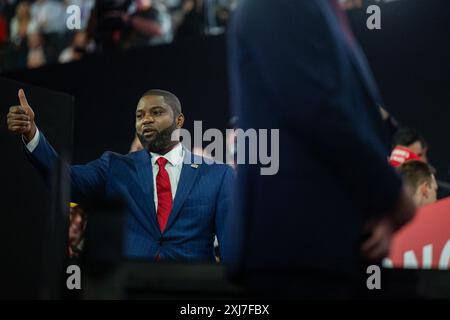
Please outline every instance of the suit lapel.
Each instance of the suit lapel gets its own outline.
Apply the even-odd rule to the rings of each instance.
[[[179,214],[183,204],[190,192],[190,191],[194,184],[197,176],[200,170],[199,166],[191,166],[192,163],[194,163],[193,159],[194,155],[192,155],[187,149],[183,149],[185,153],[181,172],[179,181],[174,201],[173,206],[166,228],[167,231],[174,222]]]
[[[142,200],[142,202],[145,207],[145,212],[150,214],[150,216],[146,215],[145,219],[149,219],[151,226],[151,228],[156,229],[160,234],[160,229],[157,221],[156,210],[154,202],[154,196],[153,175],[151,161],[151,155],[145,150],[137,152],[136,157],[137,157],[136,162],[139,184],[143,193],[144,197]]]

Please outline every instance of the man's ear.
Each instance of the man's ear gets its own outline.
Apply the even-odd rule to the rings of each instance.
[[[419,191],[422,197],[427,198],[429,197],[429,182],[423,182],[419,187]]]
[[[184,115],[181,113],[177,116],[176,121],[176,126],[178,129],[183,127],[184,123]]]

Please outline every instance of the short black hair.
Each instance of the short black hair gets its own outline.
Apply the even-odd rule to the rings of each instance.
[[[404,162],[401,166],[397,167],[397,171],[401,176],[405,184],[411,188],[411,189],[416,190],[419,185],[427,181],[431,181],[432,175],[436,174],[436,170],[428,164],[422,161],[418,160],[411,160]]]
[[[418,141],[420,142],[423,148],[427,148],[427,143],[424,138],[422,134],[421,134],[417,131],[411,128],[406,127],[402,127],[394,134],[392,143],[392,147],[394,148],[399,145],[404,146],[408,146]]]
[[[160,96],[164,97],[165,102],[172,108],[175,117],[182,113],[181,103],[176,95],[168,91],[159,89],[152,89],[147,91],[141,96],[143,97],[152,95],[153,96]]]

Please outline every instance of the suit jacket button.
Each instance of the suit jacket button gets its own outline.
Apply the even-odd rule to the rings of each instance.
[[[159,245],[162,246],[163,244],[163,238],[160,238],[159,241]]]

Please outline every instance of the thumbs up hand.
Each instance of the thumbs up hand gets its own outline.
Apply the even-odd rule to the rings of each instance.
[[[26,141],[29,142],[34,136],[36,132],[36,127],[34,119],[35,119],[35,115],[26,98],[24,91],[21,88],[18,93],[19,100],[20,102],[20,106],[14,106],[10,107],[7,117],[7,121],[8,129],[12,132],[18,134],[22,134]]]

